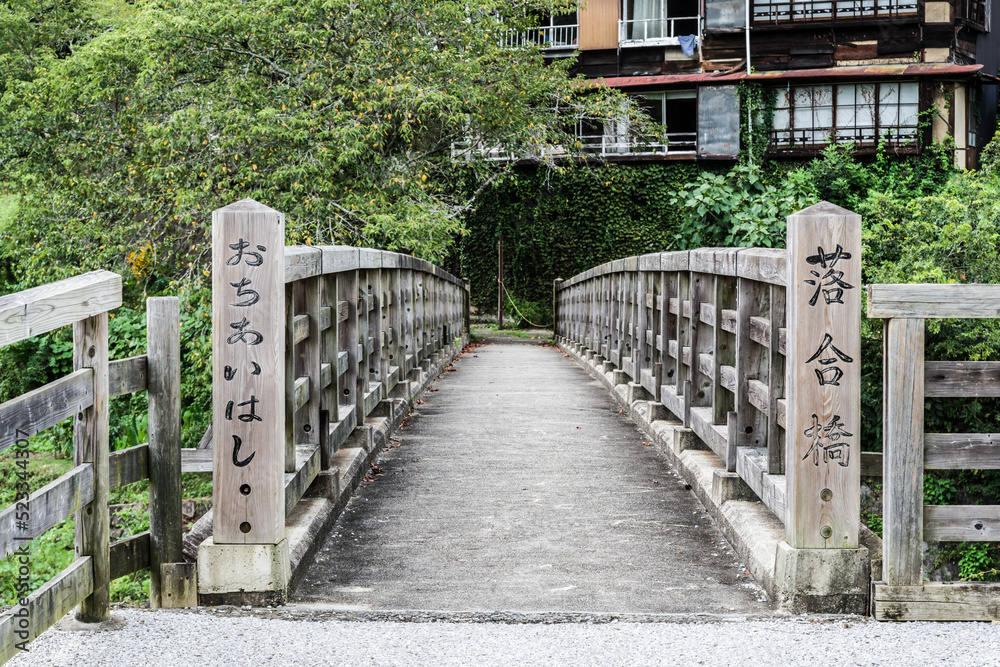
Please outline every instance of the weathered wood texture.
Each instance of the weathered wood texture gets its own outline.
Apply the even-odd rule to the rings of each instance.
[[[856,548],[859,543],[860,509],[860,354],[861,270],[861,216],[824,201],[788,217],[788,289],[786,293],[788,394],[795,398],[788,403],[787,507],[786,540],[794,548]]]
[[[150,603],[152,608],[162,608],[160,569],[162,563],[176,562],[182,560],[181,415],[181,380],[180,321],[179,300],[173,296],[147,299],[147,332],[149,439],[149,546],[146,561],[150,570]]]
[[[290,254],[285,258],[283,215],[251,200],[245,200],[213,212],[213,305],[214,341],[213,424],[215,447],[213,502],[215,512],[214,535],[215,543],[277,543],[284,537],[283,486],[286,434],[285,391],[285,282],[314,272],[311,262],[317,253]]]
[[[892,621],[1000,621],[1000,587],[995,584],[959,583],[927,583],[912,585],[886,585],[876,584],[874,588],[875,620]]]
[[[109,361],[109,388],[110,396],[114,397],[146,390],[147,386],[147,360],[146,355],[142,355],[124,359]]]
[[[56,424],[65,419],[91,407],[94,400],[93,387],[94,379],[93,370],[89,368],[82,368],[66,376],[0,405],[0,452],[10,447],[20,438],[29,437]]]
[[[136,535],[116,541],[110,546],[110,576],[112,580],[120,578],[149,567],[151,562],[151,531],[146,531]],[[156,580],[159,582],[159,575]]]
[[[884,381],[884,423],[883,427],[884,475],[883,511],[884,515],[883,546],[883,576],[888,585],[899,586],[919,585],[922,581],[923,505],[923,422],[924,373],[923,368],[924,336],[924,321],[919,319],[891,319],[886,322]]]
[[[57,525],[93,500],[93,465],[89,462],[76,467],[30,495],[26,503],[18,502],[0,512],[0,558],[6,557],[28,541],[37,537]],[[27,529],[22,525],[22,521],[27,521]]]
[[[119,307],[122,302],[121,276],[107,271],[94,271],[88,273],[9,295],[0,297],[0,346],[5,346],[35,336],[41,335],[60,327],[74,323]]]
[[[74,433],[74,449],[76,466],[91,463],[93,471],[93,500],[77,512],[75,526],[77,556],[90,556],[90,564],[93,570],[91,594],[80,602],[78,617],[82,622],[102,622],[110,618],[109,506],[109,455],[108,316],[105,312],[74,323],[74,369],[90,368],[93,374],[93,405],[80,412],[76,419]]]
[[[1000,285],[944,284],[925,285],[895,284],[883,285],[868,285],[867,313],[870,318],[1000,318]]]
[[[0,663],[4,663],[19,652],[18,643],[31,641],[68,613],[83,600],[91,597],[94,589],[93,569],[93,560],[90,556],[77,559],[67,568],[28,597],[26,606],[15,606],[0,615]],[[26,620],[26,627],[22,624],[22,619]]]
[[[147,479],[149,475],[149,447],[148,442],[125,449],[113,452],[109,456],[109,488],[113,489]]]

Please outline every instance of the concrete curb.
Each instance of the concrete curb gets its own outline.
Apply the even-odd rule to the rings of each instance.
[[[779,609],[792,613],[817,612],[865,614],[868,602],[868,553],[866,549],[857,550],[855,568],[857,581],[849,582],[847,592],[836,595],[798,595],[795,588],[795,568],[789,566],[789,548],[784,539],[784,525],[756,496],[736,474],[727,472],[724,463],[689,429],[684,427],[663,405],[647,399],[649,394],[628,381],[628,377],[603,359],[597,364],[593,352],[560,337],[556,344],[606,387],[618,403],[647,436],[651,445],[678,471],[721,530],[751,574]]]

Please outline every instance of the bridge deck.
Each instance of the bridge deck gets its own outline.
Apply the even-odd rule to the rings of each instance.
[[[573,611],[655,613],[695,612],[742,613],[767,611],[769,607],[695,497],[650,447],[643,447],[641,434],[596,381],[558,350],[524,341],[517,344],[490,344],[466,353],[435,383],[398,435],[399,441],[377,462],[383,472],[356,493],[296,592],[294,601],[348,609],[414,609],[455,611]]]

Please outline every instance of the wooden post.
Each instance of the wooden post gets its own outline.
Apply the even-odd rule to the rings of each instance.
[[[163,586],[170,583],[161,581],[161,564],[183,562],[183,531],[181,517],[182,494],[181,475],[181,369],[179,300],[175,297],[147,298],[147,368],[149,456],[150,586],[150,603],[153,608],[164,607]]]
[[[750,400],[750,380],[764,381],[767,372],[768,350],[750,338],[751,317],[758,317],[766,311],[769,292],[769,285],[742,276],[738,280],[736,354],[737,387],[736,398],[737,425],[736,434],[738,447],[762,447],[766,445],[767,431],[767,414],[757,409]]]
[[[884,579],[888,585],[920,585],[922,581],[924,437],[923,411],[924,399],[924,320],[893,318],[885,321],[883,462],[884,502]]]
[[[321,465],[324,470],[330,468],[330,457],[334,451],[330,441],[329,426],[340,421],[339,398],[339,387],[340,383],[338,349],[339,314],[337,280],[337,274],[321,275],[321,308],[329,308],[330,316],[329,327],[321,332],[320,360],[321,364],[327,364],[330,371],[330,380],[328,385],[321,390],[320,413],[320,427]]]
[[[75,464],[93,463],[93,500],[77,512],[75,527],[76,557],[90,556],[93,567],[93,592],[81,602],[76,619],[85,623],[100,623],[110,619],[110,553],[109,530],[109,380],[108,314],[104,312],[73,324],[74,344],[74,370],[93,368],[94,398],[93,405],[79,413],[75,421],[74,438]]]
[[[504,287],[504,278],[503,237],[501,233],[498,239],[498,329],[503,329],[503,324]]]
[[[347,407],[342,412],[353,409],[358,423],[363,423],[361,403],[358,397],[361,377],[360,370],[361,359],[359,353],[360,306],[358,282],[360,278],[356,268],[339,273],[337,279],[339,299],[347,305],[348,317],[339,330],[339,349],[347,352],[347,369],[341,379],[338,398],[340,405]],[[355,265],[357,265],[357,251],[354,251]]]
[[[321,347],[321,339],[319,329],[320,303],[321,296],[320,289],[321,275],[295,282],[296,293],[301,298],[296,300],[301,304],[300,311],[308,318],[308,336],[300,345],[295,354],[295,382],[306,377],[310,391],[310,398],[296,413],[294,441],[295,445],[316,444],[320,443],[320,421],[321,385],[320,379]],[[321,251],[316,250],[317,255],[321,255]]]
[[[788,217],[787,348],[788,377],[787,498],[786,540],[792,548],[855,548],[859,545],[860,461],[860,335],[861,294],[861,221],[858,215],[824,201]]]
[[[214,544],[277,544],[284,539],[285,401],[285,348],[284,215],[250,199],[213,211],[213,306],[214,338],[213,427],[215,440],[213,477]]]
[[[768,397],[769,395],[767,422],[768,474],[785,474],[786,431],[778,422],[778,400],[785,398],[786,372],[786,358],[780,351],[780,331],[785,325],[785,301],[786,287],[770,285],[769,320],[770,325],[768,375]]]
[[[556,336],[565,335],[562,331],[562,324],[560,320],[560,299],[562,298],[561,289],[565,281],[560,278],[553,281],[553,334]]]

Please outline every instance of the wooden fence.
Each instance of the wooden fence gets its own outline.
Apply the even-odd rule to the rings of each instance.
[[[0,298],[0,345],[9,345],[69,325],[73,326],[74,373],[0,405],[0,451],[13,448],[19,466],[18,501],[0,513],[0,557],[14,555],[19,571],[18,589],[26,588],[31,566],[30,541],[73,515],[76,523],[76,557],[72,565],[30,595],[25,594],[0,619],[0,664],[79,604],[78,620],[97,623],[110,619],[110,581],[148,567],[151,575],[151,604],[155,607],[183,606],[191,603],[193,567],[181,562],[180,377],[179,311],[177,298],[155,298],[147,300],[148,354],[121,360],[109,360],[108,312],[121,305],[121,277],[106,271],[97,271]],[[75,417],[73,444],[76,467],[42,489],[27,489],[27,439],[69,417]],[[113,453],[109,449],[109,398],[141,391],[149,392],[149,442]],[[109,490],[149,478],[149,531],[113,543],[109,541]]]
[[[855,214],[824,202],[789,217],[789,250],[721,248],[651,254],[613,261],[554,285],[555,335],[584,349],[588,359],[599,361],[616,374],[616,385],[631,380],[666,408],[713,450],[729,472],[736,472],[786,526],[786,542],[797,548],[851,548],[858,547],[860,468],[859,422],[860,416],[860,219]]]
[[[927,361],[924,357],[925,318],[1000,318],[1000,285],[869,285],[868,290],[868,317],[885,319],[884,362],[883,582],[875,582],[874,613],[879,620],[1000,620],[1000,584],[924,582],[923,577],[923,541],[1000,541],[1000,506],[925,505],[923,491],[924,470],[1000,469],[1000,452],[995,434],[950,433],[924,433],[925,397],[1000,397],[1000,361]]]

